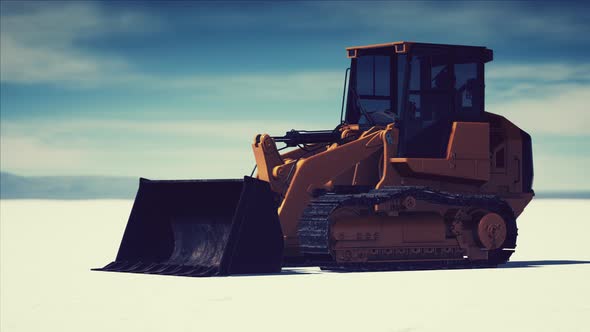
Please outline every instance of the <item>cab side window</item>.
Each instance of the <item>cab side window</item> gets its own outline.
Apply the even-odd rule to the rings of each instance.
[[[400,156],[407,157],[438,158],[445,157],[449,138],[453,121],[481,121],[483,110],[483,64],[480,59],[469,52],[436,48],[416,49],[410,59],[410,70],[406,108],[403,113],[403,143],[400,149]]]
[[[359,95],[366,98],[385,97],[390,97],[390,56],[363,56],[358,58],[357,59],[357,75],[356,90]]]
[[[374,123],[379,124],[387,124],[393,122],[395,118],[392,108],[391,85],[391,56],[383,55],[367,55],[356,58],[356,80],[355,91],[358,96],[358,102],[363,109],[371,119],[367,119],[364,114],[359,114],[358,123],[362,125],[366,125]]]
[[[403,138],[405,142],[400,152],[403,157],[443,157],[445,153],[450,129],[452,106],[451,92],[454,85],[453,70],[449,55],[444,52],[435,53],[430,52],[424,55],[416,54],[410,59],[410,79],[408,89],[408,102],[403,121]]]
[[[483,79],[480,74],[483,70],[479,64],[475,62],[467,62],[463,63],[457,63],[454,65],[455,79],[454,93],[455,101],[455,110],[459,119],[464,119],[475,118],[483,111],[482,107],[483,103]]]

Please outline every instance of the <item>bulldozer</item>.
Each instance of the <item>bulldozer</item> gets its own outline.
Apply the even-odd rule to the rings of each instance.
[[[317,266],[327,270],[362,271],[420,269],[494,267],[507,262],[515,250],[517,237],[516,219],[534,196],[531,137],[504,117],[484,111],[484,65],[493,60],[493,51],[485,47],[422,43],[397,42],[347,48],[346,53],[351,62],[345,73],[340,122],[333,130],[290,130],[283,136],[255,135],[252,145],[256,166],[251,175],[229,180],[150,180],[141,178],[136,198],[115,261],[96,270],[184,276],[213,276],[279,273],[284,266]]]

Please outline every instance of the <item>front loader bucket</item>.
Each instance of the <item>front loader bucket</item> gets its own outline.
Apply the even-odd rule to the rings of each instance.
[[[153,181],[142,178],[133,208],[115,261],[98,270],[105,271],[143,273],[188,276],[206,276],[257,273],[275,273],[281,270],[283,251],[283,237],[277,213],[277,208],[269,183],[246,176],[243,180],[163,180]]]

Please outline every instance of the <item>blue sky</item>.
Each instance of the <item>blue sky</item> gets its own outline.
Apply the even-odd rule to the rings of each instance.
[[[238,177],[250,172],[254,162],[249,144],[257,132],[280,134],[289,129],[331,129],[338,123],[344,71],[349,62],[343,49],[348,46],[403,40],[487,46],[494,50],[495,60],[486,67],[486,110],[508,117],[534,137],[535,190],[589,190],[590,142],[590,118],[587,101],[590,94],[590,5],[577,2],[281,2],[172,2],[1,2],[0,51],[1,170],[26,175],[122,175],[158,178],[215,178]]]

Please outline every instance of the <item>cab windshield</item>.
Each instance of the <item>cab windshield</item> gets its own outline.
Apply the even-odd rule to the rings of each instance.
[[[398,118],[400,104],[395,101],[400,99],[395,96],[401,95],[401,89],[396,88],[404,85],[397,82],[403,82],[403,69],[406,66],[401,66],[401,70],[395,70],[398,67],[396,57],[394,52],[390,50],[389,54],[366,54],[353,59],[352,66],[352,73],[349,87],[346,122],[351,123],[357,123],[361,125],[386,125],[393,122]],[[391,74],[397,72],[402,74],[399,75]]]

